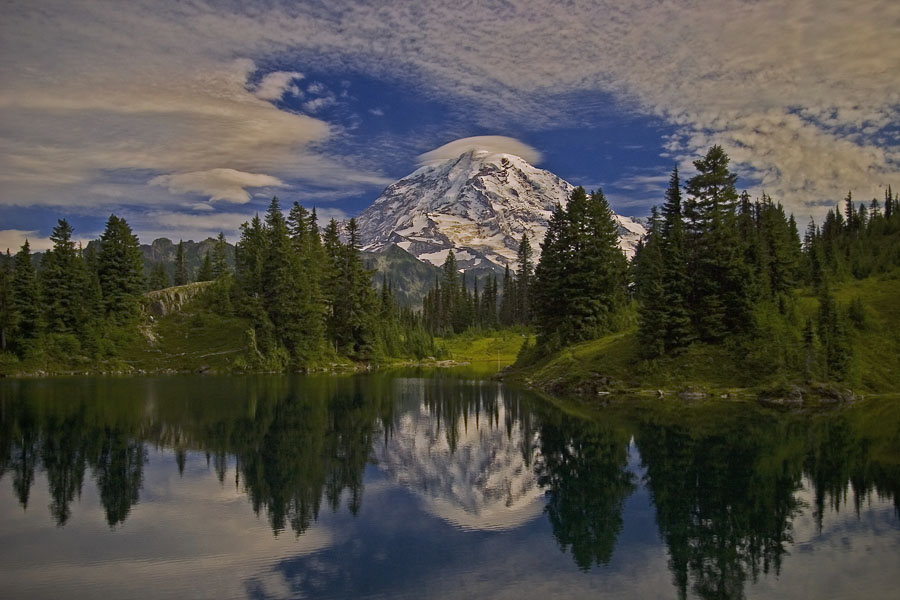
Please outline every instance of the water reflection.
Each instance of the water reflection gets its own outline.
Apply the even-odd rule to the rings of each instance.
[[[538,437],[530,410],[523,409],[518,395],[505,397],[498,384],[487,381],[462,381],[450,388],[442,380],[405,379],[396,381],[398,404],[405,407],[392,426],[390,433],[373,450],[378,465],[392,480],[414,491],[432,514],[465,529],[499,530],[516,527],[540,514],[542,493],[534,467]]]
[[[142,500],[145,467],[152,449],[171,451],[170,468],[186,478],[191,457],[203,457],[222,485],[235,485],[276,535],[288,529],[298,536],[307,534],[324,507],[356,516],[363,508],[365,486],[381,480],[412,494],[420,509],[465,533],[508,532],[548,525],[558,548],[583,572],[612,565],[626,524],[625,503],[639,489],[649,494],[674,587],[680,597],[742,598],[748,585],[771,573],[779,576],[795,544],[795,524],[809,514],[820,532],[827,516],[850,507],[858,516],[873,498],[894,503],[894,523],[900,516],[900,404],[874,400],[851,409],[815,415],[781,413],[742,404],[623,403],[588,417],[571,414],[535,397],[487,382],[449,376],[412,376],[126,379],[3,382],[0,386],[0,479],[9,483],[21,508],[32,512],[31,489],[42,476],[49,492],[49,515],[58,526],[67,526],[86,486],[93,486],[110,529],[122,528]],[[386,524],[391,509],[416,510],[411,503],[395,499],[393,507],[378,505],[372,509]],[[308,582],[294,591],[323,592]],[[390,580],[380,592],[390,593]]]

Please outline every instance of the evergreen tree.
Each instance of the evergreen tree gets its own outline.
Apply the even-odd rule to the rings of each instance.
[[[261,287],[260,291],[264,307],[275,329],[277,339],[294,356],[303,353],[306,348],[301,316],[302,292],[300,288],[300,263],[290,238],[287,224],[281,210],[277,198],[273,198],[265,215],[265,246],[261,277]]]
[[[44,254],[39,275],[41,286],[46,327],[52,332],[75,332],[85,318],[84,297],[83,292],[85,284],[86,272],[79,252],[71,238],[73,230],[65,219],[60,219],[50,235],[53,247]]]
[[[819,290],[818,334],[824,354],[825,379],[844,380],[848,373],[852,350],[845,321],[827,285],[823,284]]]
[[[627,261],[618,244],[617,226],[602,191],[595,192],[588,198],[583,188],[575,188],[566,208],[558,206],[551,217],[542,247],[542,256],[536,270],[536,280],[533,290],[533,307],[539,334],[539,344],[547,351],[561,345],[595,337],[612,330],[616,311],[626,303]]]
[[[662,227],[657,208],[653,206],[649,232],[639,245],[634,260],[635,284],[640,305],[638,316],[638,338],[640,342],[642,354],[648,357],[655,357],[663,354],[666,349],[668,307],[666,302],[663,253]]]
[[[500,301],[499,316],[499,321],[502,326],[507,327],[513,325],[516,321],[516,309],[519,304],[515,280],[512,275],[508,263],[505,267],[503,282],[503,294]]]
[[[218,279],[228,274],[230,271],[227,261],[227,248],[226,239],[223,232],[219,232],[213,251],[212,264],[212,274],[214,279]]]
[[[125,321],[137,316],[139,312],[140,300],[144,287],[143,260],[138,240],[125,220],[111,215],[101,236],[100,250],[97,257],[99,282],[101,287],[106,315],[118,321]]]
[[[12,287],[13,277],[13,261],[8,248],[4,260],[0,260],[0,351],[6,351],[10,346],[15,325],[16,310],[15,311]]]
[[[698,173],[687,182],[686,188],[690,197],[690,211],[692,254],[689,265],[693,273],[691,306],[693,310],[693,321],[701,339],[713,342],[722,340],[729,334],[747,331],[752,324],[750,315],[752,304],[750,282],[751,274],[740,251],[741,245],[735,220],[734,205],[738,197],[735,188],[736,176],[728,170],[729,159],[721,147],[716,145],[711,148],[703,158],[693,162]]]
[[[12,279],[12,305],[14,309],[14,318],[17,328],[17,338],[24,340],[34,339],[39,334],[41,327],[40,295],[37,276],[31,259],[30,246],[27,239],[14,259],[14,269]]]
[[[176,250],[175,265],[174,285],[179,286],[184,285],[190,282],[187,266],[183,240],[180,240]]]
[[[532,262],[533,256],[533,251],[531,247],[527,232],[524,232],[520,241],[517,253],[517,266],[515,286],[516,288],[516,322],[524,324],[530,323],[531,319],[531,314],[530,291],[533,284],[534,272],[534,267]]]
[[[677,167],[675,167],[670,178],[662,210],[661,241],[662,268],[664,301],[666,309],[665,322],[664,347],[667,352],[672,352],[689,345],[694,336],[691,324],[691,316],[688,304],[690,293],[690,282],[685,244],[680,183]]]
[[[158,261],[153,264],[148,281],[148,287],[151,291],[163,289],[169,287],[169,277],[165,265],[160,261]]]
[[[211,254],[207,251],[200,269],[197,274],[196,281],[203,282],[212,281],[214,277]]]
[[[344,316],[349,334],[348,349],[351,355],[360,358],[370,358],[374,341],[374,329],[372,319],[376,305],[371,272],[364,267],[360,255],[360,244],[359,229],[354,217],[347,223],[347,243],[343,248],[343,258],[342,271],[344,288],[346,291]]]

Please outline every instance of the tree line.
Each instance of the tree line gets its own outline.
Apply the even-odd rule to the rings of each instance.
[[[390,282],[382,279],[380,293],[373,285],[373,272],[365,268],[360,255],[359,229],[355,219],[350,219],[343,233],[333,218],[320,235],[315,210],[309,212],[295,201],[285,219],[277,198],[273,199],[263,219],[257,216],[240,227],[240,239],[235,248],[235,273],[233,281],[227,281],[227,302],[217,306],[220,311],[232,311],[251,320],[249,332],[250,367],[279,370],[291,365],[304,365],[327,356],[344,356],[363,361],[381,357],[426,356],[433,353],[433,340],[421,323],[421,316],[399,306],[394,299]]]
[[[19,355],[53,353],[70,356],[84,354],[99,356],[113,353],[118,337],[135,326],[140,313],[141,298],[145,290],[143,260],[138,240],[125,220],[111,214],[98,244],[91,244],[84,250],[72,240],[73,228],[65,219],[60,219],[50,235],[52,246],[42,257],[38,268],[34,267],[29,241],[25,242],[14,257],[7,251],[6,260],[0,261],[0,349],[12,351]]]
[[[808,377],[842,380],[847,376],[852,347],[850,339],[852,325],[863,318],[860,298],[847,307],[838,306],[833,295],[834,286],[849,277],[862,278],[900,266],[900,219],[897,199],[888,188],[883,209],[876,199],[868,205],[854,203],[848,193],[843,218],[839,210],[830,210],[821,227],[811,220],[802,242],[794,217],[765,194],[753,202],[746,192],[738,195],[735,188],[736,175],[730,172],[728,155],[718,146],[711,147],[704,157],[693,162],[697,172],[682,188],[677,168],[672,171],[662,210],[653,209],[648,234],[639,247],[633,265],[638,315],[638,335],[645,358],[678,354],[695,342],[722,344],[731,338],[763,338],[778,330],[777,343],[803,346],[784,351],[805,358],[803,367]],[[802,286],[812,287],[818,298],[818,313],[804,322],[798,315],[795,291]]]
[[[383,279],[379,290],[373,284],[373,272],[365,268],[360,257],[358,228],[353,218],[342,232],[333,219],[320,234],[316,215],[295,202],[285,218],[275,197],[264,217],[256,216],[241,226],[241,236],[235,250],[235,268],[233,272],[226,258],[226,239],[221,233],[197,273],[196,281],[214,281],[202,297],[208,308],[221,315],[232,314],[248,319],[246,368],[276,370],[340,356],[363,361],[381,357],[426,356],[434,353],[432,336],[423,327],[420,314],[398,305],[390,282]],[[145,290],[166,288],[170,282],[164,264],[155,263],[147,279],[138,239],[124,219],[111,215],[98,242],[83,249],[72,240],[73,228],[62,218],[51,234],[52,248],[43,254],[36,269],[27,240],[16,255],[0,261],[0,350],[13,352],[18,356],[98,357],[113,356],[135,339]],[[190,283],[183,242],[178,243],[175,259],[174,285]]]

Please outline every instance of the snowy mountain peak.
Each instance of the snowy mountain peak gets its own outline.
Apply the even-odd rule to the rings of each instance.
[[[389,186],[382,194],[358,219],[364,250],[379,250],[395,243],[421,260],[441,266],[452,248],[462,269],[481,269],[500,270],[508,264],[515,265],[517,247],[524,232],[528,232],[537,259],[551,213],[556,203],[565,204],[574,186],[549,171],[536,168],[519,156],[485,149],[470,149],[454,158],[427,163],[409,175]],[[619,222],[620,246],[630,257],[645,228],[634,219],[616,216]]]

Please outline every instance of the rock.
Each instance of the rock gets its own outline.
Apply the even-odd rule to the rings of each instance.
[[[150,292],[145,295],[147,302],[144,309],[152,317],[162,317],[174,313],[181,312],[188,303],[193,300],[214,282],[195,282],[186,285],[176,286]]]

